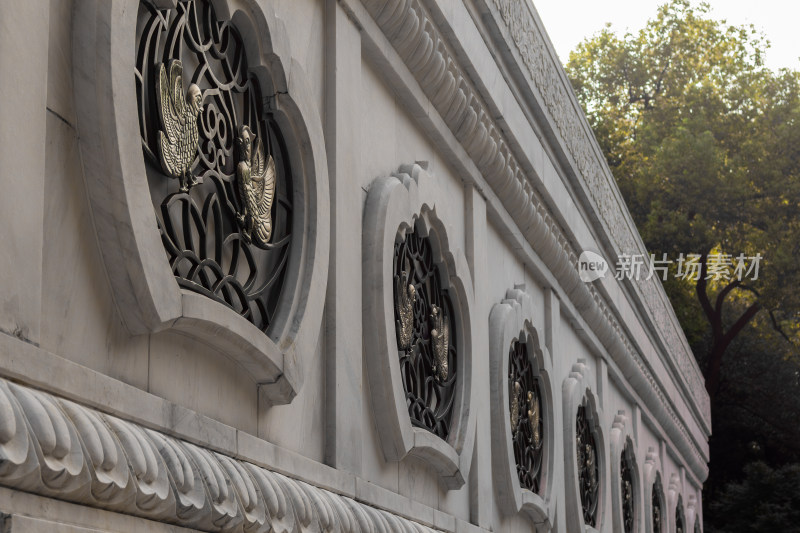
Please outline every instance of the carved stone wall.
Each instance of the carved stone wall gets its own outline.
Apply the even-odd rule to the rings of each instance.
[[[708,471],[708,399],[664,293],[655,283],[581,282],[575,264],[581,251],[641,253],[640,241],[537,17],[527,3],[502,0],[67,0],[0,3],[1,85],[10,104],[1,107],[0,273],[0,520],[14,531],[106,531],[423,532],[472,533],[652,531],[654,508],[667,532],[680,516],[685,528],[701,526],[703,481]],[[227,279],[244,244],[248,263],[285,244],[284,251],[261,263],[282,287],[258,302],[268,321],[235,304],[236,286],[255,288],[254,278]],[[187,124],[199,103],[197,147],[190,127],[177,137],[174,169],[164,162],[159,133]],[[176,252],[168,246],[180,240],[197,246]],[[182,267],[182,253],[206,250]],[[191,208],[168,213],[173,199]],[[272,183],[267,154],[276,166]]]

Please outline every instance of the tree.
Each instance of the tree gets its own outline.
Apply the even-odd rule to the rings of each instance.
[[[800,482],[800,465],[788,465],[775,470],[762,462],[754,462],[745,467],[745,477],[742,482],[729,484],[720,497],[712,506],[714,514],[721,517],[719,524],[711,527],[709,531],[732,533],[767,532],[800,533],[800,491],[796,490]]]
[[[719,389],[724,357],[734,341],[760,314],[769,318],[766,322],[790,342],[798,342],[797,325],[800,320],[800,177],[800,73],[786,70],[776,73],[764,67],[762,59],[768,44],[752,27],[737,27],[707,18],[709,8],[705,3],[693,8],[688,0],[673,0],[659,8],[656,16],[640,32],[619,37],[607,28],[581,44],[570,55],[567,72],[648,249],[658,257],[694,253],[702,266],[699,276],[672,280],[664,285],[705,373],[706,387],[713,400]],[[758,278],[721,275],[712,280],[710,265],[736,259],[741,253],[742,258],[760,257]],[[748,269],[758,261],[743,261]]]

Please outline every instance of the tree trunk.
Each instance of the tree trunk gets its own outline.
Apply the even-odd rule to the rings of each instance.
[[[747,308],[727,331],[725,331],[723,321],[723,308],[726,297],[733,290],[741,286],[741,282],[737,280],[732,281],[720,291],[713,305],[708,297],[706,276],[707,272],[707,252],[701,255],[701,270],[699,278],[696,283],[696,291],[702,307],[710,324],[712,331],[712,344],[708,354],[708,359],[704,373],[706,389],[713,403],[713,401],[719,388],[722,364],[725,353],[730,344],[753,318],[761,308],[760,304],[757,300]]]

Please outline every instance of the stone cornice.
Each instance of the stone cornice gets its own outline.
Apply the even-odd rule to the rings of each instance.
[[[41,391],[0,379],[0,485],[89,506],[210,532],[362,531],[419,533],[436,531],[428,527],[358,501],[283,475],[245,461],[219,453]]]
[[[527,240],[558,280],[567,295],[670,436],[696,476],[702,480],[708,476],[706,460],[675,407],[604,296],[594,286],[582,283],[576,269],[578,254],[549,208],[534,187],[532,177],[527,176],[512,150],[509,142],[440,30],[420,0],[360,0],[407,67],[435,109],[497,195]],[[698,405],[706,423],[708,419],[708,398],[701,383],[695,388],[699,378],[694,366],[694,379],[689,377],[690,391],[699,390],[699,394],[692,398]],[[567,90],[552,83],[550,99],[569,101]],[[599,165],[596,155],[583,151],[580,156]],[[566,130],[575,138],[586,138],[584,130]],[[572,119],[566,128],[576,128],[582,123]],[[622,213],[625,204],[617,203],[612,207]],[[678,366],[689,368],[685,373],[692,374],[691,364]],[[579,113],[573,109],[572,114],[562,111],[568,117]],[[511,1],[508,5],[524,4]],[[665,308],[663,302],[655,308]],[[675,345],[685,345],[685,339]]]
[[[488,0],[495,7],[505,28],[525,67],[530,82],[555,128],[556,132],[578,171],[581,183],[589,194],[590,208],[599,217],[614,248],[614,254],[642,255],[649,257],[621,196],[618,187],[586,120],[561,65],[551,53],[551,46],[528,2],[515,0]],[[702,419],[710,429],[709,399],[699,370],[672,308],[659,281],[654,277],[648,280],[631,281],[632,288],[643,302],[647,317],[655,327],[671,360],[676,366],[688,392],[699,408]]]

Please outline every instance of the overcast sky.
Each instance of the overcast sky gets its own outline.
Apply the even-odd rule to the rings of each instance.
[[[634,32],[643,27],[649,18],[653,18],[659,5],[666,0],[533,0],[548,33],[562,62],[566,62],[570,51],[585,38],[602,29],[606,22],[610,22],[614,31],[624,34],[626,30]],[[727,20],[729,24],[739,25],[751,23],[766,36],[772,44],[766,55],[766,65],[773,69],[784,67],[800,70],[800,0],[708,0],[713,18]]]

